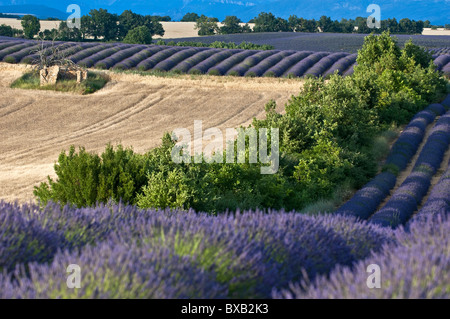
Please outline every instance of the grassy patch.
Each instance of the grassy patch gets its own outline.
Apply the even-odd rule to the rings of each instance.
[[[50,85],[40,86],[39,74],[36,72],[29,72],[31,73],[26,73],[16,80],[11,84],[11,88],[31,89],[46,90],[51,90],[65,92],[71,92],[79,94],[88,94],[93,93],[99,90],[104,87],[108,80],[105,75],[89,72],[87,80],[81,83],[77,83],[75,79],[68,80],[64,79],[58,80],[55,85]]]

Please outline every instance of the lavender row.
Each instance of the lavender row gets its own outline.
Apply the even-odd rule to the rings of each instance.
[[[227,75],[234,75],[243,76],[249,69],[262,61],[267,58],[275,54],[280,51],[269,50],[271,51],[262,51],[255,54],[251,56],[246,58],[240,63],[236,65],[228,70]]]
[[[90,67],[94,66],[95,63],[120,51],[120,50],[124,48],[120,46],[111,46],[113,47],[106,48],[96,53],[89,56],[78,62],[79,65],[86,67]]]
[[[139,63],[157,53],[163,50],[163,46],[156,46],[152,47],[148,47],[145,49],[135,54],[130,57],[123,60],[114,65],[114,68],[120,69],[124,70],[129,69],[136,67]]]
[[[12,46],[13,45],[15,45],[19,43],[15,41],[1,41],[0,44],[0,51],[6,48],[8,48]]]
[[[450,63],[450,55],[440,55],[434,60],[434,64],[435,64],[438,70],[442,70],[444,66]]]
[[[140,62],[137,64],[136,68],[142,71],[146,71],[153,68],[155,65],[171,56],[172,55],[176,53],[185,49],[186,48],[176,47],[170,47],[162,50]]]
[[[317,277],[311,284],[305,281],[299,281],[290,285],[290,289],[278,291],[273,294],[274,298],[323,299],[450,299],[450,276],[449,271],[450,249],[450,237],[448,233],[450,226],[450,220],[448,216],[437,215],[435,219],[428,217],[421,220],[415,220],[410,226],[408,231],[399,228],[395,233],[395,243],[386,245],[381,252],[375,253],[367,259],[360,261],[352,268],[339,266],[328,276]],[[380,286],[371,290],[368,286],[368,265],[378,265],[381,271]]]
[[[76,53],[84,49],[82,46],[76,43],[64,43],[57,46],[58,50],[59,50],[58,54],[62,57],[67,57]],[[37,53],[33,53],[35,54],[28,55],[22,58],[21,63],[25,63],[28,64],[32,63],[39,58],[39,54]],[[44,51],[46,53],[44,54],[49,54],[53,57],[53,51],[50,47],[46,47],[48,48]]]
[[[25,42],[23,43],[15,44],[4,49],[0,50],[0,60],[1,60],[8,55],[12,54],[23,49],[30,47],[31,47],[36,43],[30,42]]]
[[[42,50],[47,51],[46,49],[50,47],[52,45],[49,43],[45,43],[41,44],[37,44],[23,49],[15,52],[4,57],[3,61],[10,63],[16,63],[20,62],[23,58],[28,56],[39,50],[44,49]]]
[[[418,207],[427,193],[430,186],[431,180],[434,175],[441,164],[445,152],[448,148],[450,144],[450,110],[438,120],[424,146],[416,162],[412,172],[395,192],[386,204],[377,212],[371,218],[369,222],[383,226],[388,226],[395,228],[407,222]]]
[[[263,75],[266,76],[271,76],[280,77],[290,68],[297,63],[313,53],[312,51],[301,51],[303,52],[298,52],[288,56],[284,58],[280,61],[268,69]]]
[[[77,209],[50,203],[42,210],[33,205],[18,206],[0,201],[0,267],[10,271],[0,275],[0,298],[242,298],[269,298],[273,288],[286,288],[289,282],[301,279],[304,272],[312,279],[317,275],[328,273],[338,264],[351,266],[356,260],[368,257],[371,251],[379,251],[383,245],[392,241],[392,231],[342,216],[308,216],[294,213],[276,212],[248,212],[217,216],[183,211],[170,211],[140,210],[133,206],[115,205],[103,205],[93,208]],[[74,263],[80,266],[84,274],[81,289],[68,289],[66,283],[66,266]],[[22,265],[29,269],[27,273],[22,271]]]
[[[186,49],[178,52],[163,60],[156,64],[153,68],[155,70],[164,71],[168,71],[184,60],[189,58],[200,51],[204,51],[204,48],[188,48]]]
[[[422,111],[416,114],[397,140],[393,146],[388,156],[383,169],[393,169],[395,172],[404,170],[417,150],[423,139],[427,126],[435,120],[436,115],[442,115],[445,111],[445,107],[440,104],[432,104]]]
[[[76,53],[73,55],[69,56],[70,60],[71,60],[75,63],[77,63],[90,56],[94,54],[107,48],[113,47],[112,46],[112,44],[98,44],[96,45],[88,48]]]
[[[396,176],[394,173],[404,170],[409,162],[416,152],[424,137],[426,128],[434,119],[437,114],[442,114],[446,111],[442,105],[432,104],[422,111],[417,113],[401,134],[393,146],[384,165],[385,171],[378,175],[368,183],[361,188],[354,196],[337,210],[336,214],[355,216],[356,217],[364,220],[369,218],[388,195],[395,185],[396,181]]]
[[[445,76],[450,77],[450,62],[448,63],[446,63],[448,64],[444,66],[441,71],[442,71]]]
[[[427,200],[416,216],[414,216],[412,220],[419,218],[423,218],[428,215],[435,216],[441,214],[450,215],[450,161],[449,161],[446,172],[442,176],[437,184],[433,187]]]
[[[199,73],[203,74],[207,72],[210,68],[216,65],[226,59],[230,57],[234,54],[240,51],[238,50],[233,49],[231,50],[222,50],[204,60],[193,67],[189,70],[189,73]]]
[[[134,46],[127,48],[110,55],[103,59],[97,62],[93,65],[97,68],[104,69],[108,69],[112,67],[121,61],[145,49],[145,46]]]
[[[342,58],[332,65],[329,70],[325,72],[323,76],[326,77],[333,74],[337,71],[341,75],[346,71],[348,70],[350,66],[356,63],[357,54],[352,54]]]
[[[288,70],[285,75],[290,76],[294,76],[299,77],[303,76],[305,72],[309,69],[316,63],[324,57],[328,55],[328,53],[324,52],[319,52],[311,55],[301,61]]]
[[[259,51],[251,50],[245,50],[238,53],[234,54],[233,55],[214,66],[210,68],[207,72],[210,74],[217,75],[223,75],[234,66],[238,64],[248,57],[255,55]]]
[[[346,53],[341,53],[337,52],[339,53],[333,53],[325,57],[320,60],[315,64],[306,72],[305,71],[304,75],[313,75],[317,77],[322,75],[323,74],[337,61],[341,58],[342,58],[349,55]]]
[[[211,50],[205,50],[198,52],[192,56],[183,61],[182,61],[176,65],[172,70],[176,70],[180,72],[186,73],[194,66],[215,54],[220,51],[218,49],[215,49]]]
[[[245,74],[247,76],[260,76],[265,73],[268,69],[285,58],[295,53],[295,51],[281,51],[265,59],[249,69]]]

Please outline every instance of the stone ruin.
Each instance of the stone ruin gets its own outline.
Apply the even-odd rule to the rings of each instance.
[[[55,85],[58,79],[76,79],[77,83],[81,83],[87,79],[87,71],[85,70],[71,68],[63,67],[56,65],[55,66],[47,67],[40,70],[40,86],[47,85]]]

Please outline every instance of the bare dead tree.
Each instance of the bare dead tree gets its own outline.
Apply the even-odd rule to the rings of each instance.
[[[46,71],[49,67],[58,66],[59,67],[59,71],[63,77],[68,76],[71,72],[84,71],[84,68],[77,65],[71,60],[67,56],[69,55],[63,52],[64,44],[58,44],[56,40],[60,34],[56,33],[52,35],[52,40],[46,40],[41,36],[38,37],[40,42],[38,48],[32,51],[32,54],[36,56],[36,57],[32,62],[35,71],[39,74],[47,81],[47,77],[48,73]],[[45,72],[41,72],[41,70],[45,70]]]

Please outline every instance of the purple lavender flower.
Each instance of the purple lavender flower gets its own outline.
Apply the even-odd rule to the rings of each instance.
[[[274,292],[273,298],[326,299],[396,299],[400,298],[411,299],[434,299],[441,298],[450,299],[450,292],[448,288],[450,284],[449,264],[450,256],[450,237],[448,233],[450,226],[450,220],[448,216],[438,215],[433,218],[429,217],[422,220],[415,220],[409,227],[407,231],[400,227],[395,233],[394,242],[385,246],[380,252],[372,254],[369,258],[360,261],[353,267],[338,266],[329,276],[320,276],[311,281],[305,280],[290,284],[290,288]],[[380,288],[370,289],[367,284],[370,273],[367,272],[367,267],[372,264],[379,265],[381,273]]]
[[[294,51],[280,51],[268,57],[249,69],[245,74],[247,76],[260,76],[264,74],[267,70],[285,58],[294,54],[296,52]]]
[[[302,60],[295,65],[287,71],[285,75],[290,76],[288,75],[299,77],[303,76],[308,69],[310,69],[310,68],[324,57],[328,55],[329,55],[329,53],[323,52],[318,52],[313,54]]]
[[[272,75],[276,77],[281,77],[287,70],[300,61],[312,54],[314,53],[310,51],[301,51],[288,56],[284,58],[280,61],[268,69],[263,75]]]

